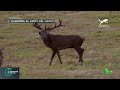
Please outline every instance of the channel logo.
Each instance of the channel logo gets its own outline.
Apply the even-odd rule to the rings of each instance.
[[[12,68],[10,67],[11,68],[6,67],[8,68],[2,67],[0,69],[0,79],[19,79],[19,68]]]

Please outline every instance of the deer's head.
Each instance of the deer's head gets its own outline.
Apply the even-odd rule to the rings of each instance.
[[[56,25],[56,22],[55,25],[55,26],[51,28],[51,26],[47,28],[47,23],[43,29],[41,26],[43,24],[38,25],[38,23],[33,23],[33,26],[40,30],[39,32],[39,36],[40,35],[42,40],[46,40],[48,37],[49,31],[50,31],[55,28],[62,26],[64,26],[62,24],[62,20],[59,20],[59,25]]]

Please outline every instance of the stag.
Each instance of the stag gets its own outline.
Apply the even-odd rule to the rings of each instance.
[[[61,65],[62,63],[60,55],[59,50],[61,50],[69,48],[74,48],[77,52],[79,55],[79,62],[82,62],[83,64],[83,60],[82,58],[84,50],[84,49],[81,48],[82,43],[86,40],[84,39],[86,38],[75,35],[54,35],[49,33],[49,31],[51,31],[53,29],[57,28],[64,25],[62,25],[62,20],[59,20],[59,24],[57,25],[55,21],[55,25],[56,26],[52,27],[51,26],[47,28],[47,23],[43,29],[41,26],[43,24],[38,25],[38,23],[33,23],[33,26],[38,29],[40,30],[39,33],[40,36],[44,43],[47,47],[52,49],[53,53],[51,57],[51,59],[49,65],[51,65],[53,59],[57,52],[57,54]]]

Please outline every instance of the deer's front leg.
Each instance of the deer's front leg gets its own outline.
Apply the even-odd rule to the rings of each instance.
[[[51,57],[51,60],[49,64],[51,66],[52,61],[56,53],[54,50],[53,53]]]
[[[61,58],[58,50],[57,53],[57,54],[60,61],[60,64],[62,64]]]

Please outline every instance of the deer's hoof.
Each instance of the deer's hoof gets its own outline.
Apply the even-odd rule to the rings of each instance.
[[[62,64],[62,63],[63,62],[59,63]]]
[[[83,65],[83,62],[80,62],[80,65]]]

